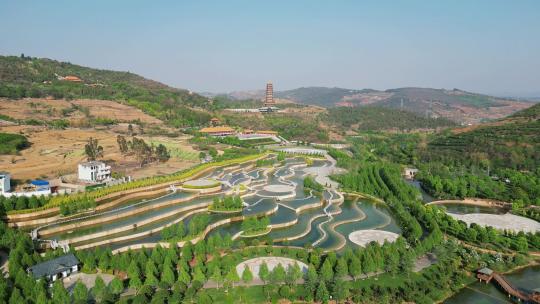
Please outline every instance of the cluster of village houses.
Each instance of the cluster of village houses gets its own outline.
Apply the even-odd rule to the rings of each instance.
[[[31,181],[24,185],[17,191],[11,187],[11,174],[8,172],[0,172],[0,195],[7,197],[16,196],[36,196],[56,194],[63,194],[84,191],[86,186],[100,184],[112,181],[111,171],[111,167],[103,162],[99,161],[90,161],[88,162],[83,162],[78,164],[78,179],[79,183],[75,184],[65,183],[61,179],[47,180],[36,179]]]

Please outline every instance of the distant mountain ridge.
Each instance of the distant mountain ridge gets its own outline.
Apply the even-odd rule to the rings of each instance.
[[[274,93],[277,97],[290,100],[298,103],[311,104],[327,107],[334,107],[338,106],[353,107],[372,105],[400,109],[429,117],[443,117],[459,123],[477,123],[487,120],[498,119],[509,115],[519,110],[529,107],[532,103],[506,98],[501,98],[454,89],[453,90],[411,87],[391,89],[383,91],[368,89],[357,90],[353,89],[318,87],[304,87],[296,89],[284,91]]]

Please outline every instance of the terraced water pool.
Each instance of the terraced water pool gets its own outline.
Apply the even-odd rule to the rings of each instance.
[[[364,229],[380,229],[397,233],[401,232],[388,210],[384,206],[358,200],[345,200],[336,189],[328,188],[322,194],[304,188],[303,181],[308,172],[331,172],[330,168],[334,164],[329,160],[315,160],[309,170],[303,158],[290,158],[271,167],[255,167],[251,164],[219,169],[207,173],[201,178],[211,178],[222,182],[221,192],[203,195],[191,192],[172,192],[155,197],[129,201],[109,211],[89,216],[82,216],[72,221],[55,223],[38,229],[40,240],[53,240],[63,242],[80,249],[101,246],[108,246],[114,250],[124,250],[140,244],[154,244],[168,241],[161,238],[161,232],[166,226],[183,223],[186,233],[189,229],[189,223],[197,214],[209,214],[209,224],[199,237],[207,237],[217,234],[229,234],[235,239],[242,237],[242,217],[257,216],[269,216],[271,230],[267,234],[245,239],[250,241],[257,238],[261,243],[270,239],[277,243],[303,247],[307,245],[327,250],[339,250],[351,246],[358,246],[348,241],[348,236],[351,232]],[[211,213],[207,210],[214,198],[241,193],[244,203],[242,212]]]

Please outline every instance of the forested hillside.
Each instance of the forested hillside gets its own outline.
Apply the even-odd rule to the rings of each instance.
[[[44,58],[39,58],[7,56],[0,56],[0,97],[15,99],[27,97],[51,97],[57,99],[92,99],[113,100],[131,105],[176,127],[194,125],[199,125],[208,121],[211,115],[196,108],[204,109],[211,107],[211,102],[206,98],[188,91],[172,88],[158,82],[146,79],[133,73],[94,69],[73,64]],[[77,76],[81,82],[62,80],[67,76]]]
[[[350,96],[355,94],[372,92],[374,90],[355,90],[333,87],[335,88],[321,87],[301,87],[301,88],[285,91],[276,92],[276,96],[282,98],[305,104],[310,104],[328,107],[333,106],[337,103],[343,100],[346,96]]]
[[[531,204],[540,205],[540,104],[519,112],[508,118],[464,132],[437,137],[429,143],[425,149],[420,149],[419,157],[424,163],[420,165],[421,171],[417,177],[432,195],[443,198],[468,197],[478,197],[496,199],[512,202],[515,208],[520,208]]]
[[[519,112],[508,118],[489,125],[478,127],[468,131],[437,138],[429,143],[424,157],[428,159],[452,161],[474,165],[489,164],[494,167],[499,167],[533,171],[540,167],[540,122],[539,117],[540,103],[530,108]]]
[[[378,107],[369,106],[369,107],[350,108],[346,107],[330,108],[326,117],[328,122],[339,127],[360,131],[391,130],[433,129],[445,127],[456,126],[454,122],[444,118],[427,118],[407,111]]]
[[[520,119],[530,121],[539,120],[540,118],[540,103],[532,106],[528,108],[515,113],[512,115],[507,118],[509,119],[505,119],[506,121],[514,119]]]
[[[270,115],[253,115],[231,114],[223,115],[223,120],[226,124],[254,130],[273,130],[279,132],[279,134],[289,140],[295,140],[309,142],[328,142],[329,138],[327,129],[321,127],[318,119],[311,116],[288,114],[281,114],[277,113]]]

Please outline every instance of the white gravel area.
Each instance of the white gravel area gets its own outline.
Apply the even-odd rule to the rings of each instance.
[[[267,265],[269,270],[272,271],[279,263],[287,270],[288,267],[293,265],[297,263],[301,270],[305,273],[307,272],[308,266],[304,263],[300,261],[294,259],[283,257],[257,257],[259,258],[254,258],[243,262],[237,265],[236,268],[238,274],[241,278],[245,265],[247,265],[252,273],[254,278],[258,280],[259,267],[264,261]]]
[[[498,214],[473,213],[467,214],[457,214],[448,212],[449,215],[470,225],[474,223],[484,227],[489,226],[499,230],[509,230],[517,232],[521,231],[526,232],[535,232],[540,231],[540,223],[534,220],[528,218],[507,213],[502,215]]]
[[[211,179],[195,179],[197,180],[193,180],[187,181],[183,184],[187,186],[198,187],[210,187],[219,184],[219,182],[215,180]]]
[[[385,241],[390,242],[395,242],[400,235],[392,232],[381,230],[359,230],[353,232],[349,234],[349,240],[354,243],[360,246],[364,247],[370,243],[374,241],[382,245]]]
[[[291,186],[284,185],[278,184],[272,184],[270,185],[264,186],[263,189],[269,192],[280,193],[291,192],[295,191],[295,188]]]

